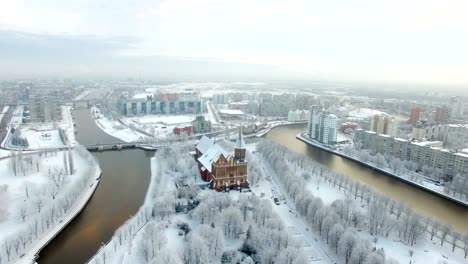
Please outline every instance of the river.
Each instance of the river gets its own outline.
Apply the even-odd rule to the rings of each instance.
[[[300,154],[305,155],[318,162],[326,166],[334,172],[347,176],[359,182],[367,185],[376,192],[381,193],[394,200],[403,202],[405,205],[422,215],[436,219],[451,226],[454,230],[464,233],[468,233],[468,208],[459,205],[394,179],[382,173],[376,171],[352,161],[308,145],[296,139],[295,136],[299,133],[305,131],[305,125],[280,127],[274,129],[264,137],[285,146],[289,149]]]
[[[109,240],[117,229],[137,211],[142,204],[149,184],[150,176],[150,158],[153,153],[135,149],[131,150],[100,152],[93,153],[99,161],[102,172],[101,182],[93,196],[83,211],[41,252],[38,260],[39,264],[82,264],[91,258],[99,249],[101,245]],[[96,126],[88,109],[74,111],[75,122],[78,130],[77,139],[81,144],[88,144],[117,142],[120,141],[106,134]]]

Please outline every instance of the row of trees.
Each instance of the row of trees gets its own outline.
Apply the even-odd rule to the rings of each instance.
[[[400,203],[396,202],[372,192],[367,187],[353,181],[346,177],[332,173],[327,168],[300,155],[289,152],[286,148],[276,145],[271,142],[262,142],[258,144],[257,149],[269,163],[286,192],[296,204],[296,209],[306,220],[309,225],[317,230],[321,236],[325,236],[325,241],[333,246],[338,254],[339,244],[333,241],[333,231],[330,235],[332,227],[335,231],[343,229],[342,235],[350,228],[368,229],[370,235],[386,237],[392,234],[398,235],[398,237],[410,245],[414,245],[424,234],[429,225],[435,228],[434,234],[441,238],[442,243],[449,240],[447,234],[452,234],[452,240],[456,242],[453,238],[461,236],[456,233],[451,232],[447,226],[438,224],[430,224]],[[324,205],[320,198],[315,197],[305,187],[312,177],[323,180],[332,186],[347,193],[349,197],[353,197],[368,206],[364,214],[353,209],[352,202],[348,199],[342,201],[338,200],[328,206]],[[463,246],[459,243],[460,247],[468,249],[468,245]],[[344,258],[350,260],[350,254]],[[335,223],[340,225],[334,227]]]
[[[452,195],[452,196],[460,199],[466,201],[468,201],[468,177],[465,176],[467,175],[456,174],[458,175],[455,175],[451,182],[447,182],[444,187],[444,191],[448,194]]]
[[[17,217],[21,227],[9,236],[4,238],[1,242],[0,259],[7,263],[13,262],[26,252],[30,247],[40,239],[49,231],[62,221],[69,211],[76,203],[83,193],[89,186],[91,181],[95,180],[96,171],[99,167],[95,159],[83,148],[76,147],[76,152],[90,165],[80,173],[80,177],[74,177],[72,181],[67,175],[64,169],[48,168],[43,167],[42,169],[48,180],[41,186],[26,182],[22,187],[24,191],[24,201],[16,208],[14,208],[13,216]],[[32,154],[27,157],[35,155],[39,156],[45,154]]]
[[[39,173],[45,162],[49,172],[54,166],[55,170],[60,163],[54,163],[46,162],[48,157],[57,157],[59,151],[55,150],[51,150],[49,151],[42,151],[34,153],[25,153],[22,151],[11,151],[9,158],[9,166],[14,175],[22,174],[24,176],[31,173]],[[67,151],[60,151],[63,156],[63,171],[67,174],[72,175],[75,171],[75,166],[74,161],[73,152],[70,147]]]

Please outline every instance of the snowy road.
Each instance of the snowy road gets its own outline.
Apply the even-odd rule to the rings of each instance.
[[[297,216],[294,209],[294,205],[283,192],[279,185],[273,177],[274,173],[269,166],[262,161],[261,166],[266,176],[265,183],[261,184],[258,188],[253,188],[254,193],[261,195],[257,192],[265,192],[265,198],[269,199],[274,209],[285,224],[289,234],[299,240],[303,241],[304,248],[303,249],[305,254],[310,257],[312,263],[323,263],[332,264],[337,263],[334,259],[335,257],[328,254],[324,249],[320,241],[320,237],[316,236],[313,232],[309,231],[306,225],[301,218]],[[283,197],[285,198],[280,205],[276,205],[273,200],[273,197]],[[257,156],[260,160],[264,159],[258,155]]]
[[[207,101],[206,104],[207,109],[208,113],[209,120],[213,125],[218,124],[219,124],[216,114],[214,111],[212,103],[209,101]]]

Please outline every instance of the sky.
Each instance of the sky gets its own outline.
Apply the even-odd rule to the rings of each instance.
[[[100,74],[115,75],[156,74],[198,76],[213,75],[261,76],[282,76],[296,78],[330,78],[375,81],[414,82],[463,85],[468,83],[468,0],[332,0],[328,1],[304,0],[161,0],[157,1],[101,0],[0,0],[0,75],[43,74]]]

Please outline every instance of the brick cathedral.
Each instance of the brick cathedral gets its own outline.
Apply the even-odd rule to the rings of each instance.
[[[247,172],[246,149],[241,128],[240,128],[234,148],[234,152],[233,154],[227,151],[222,147],[211,139],[205,136],[203,136],[196,147],[196,157],[200,171],[201,177],[204,181],[209,182],[210,189],[215,189],[216,191],[239,190],[250,187],[247,177]]]

